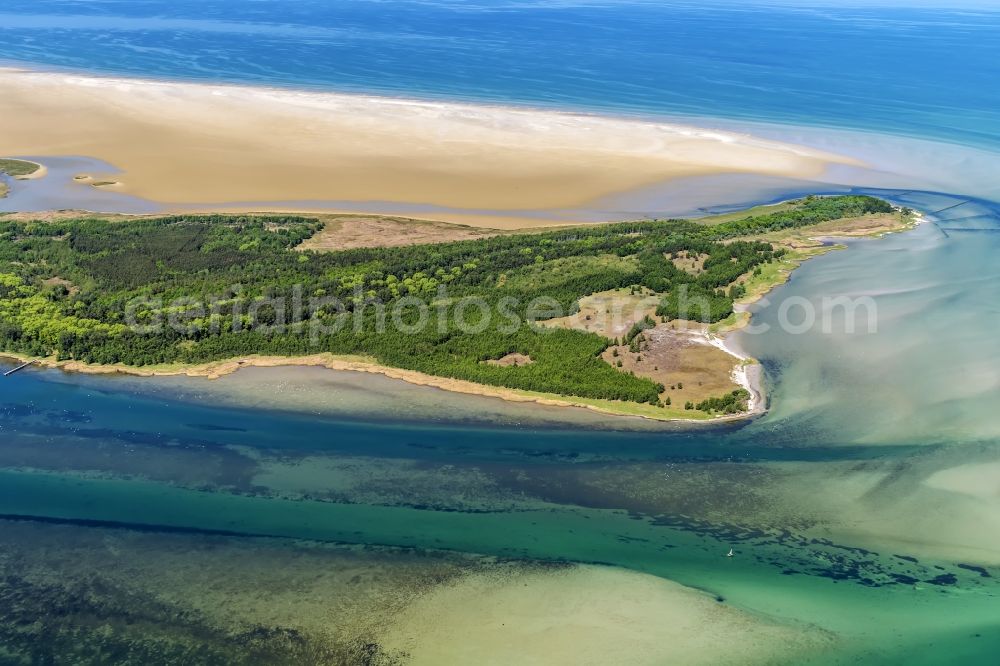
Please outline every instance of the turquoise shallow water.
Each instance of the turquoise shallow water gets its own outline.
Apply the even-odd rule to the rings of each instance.
[[[1000,458],[998,415],[990,407],[997,397],[995,318],[996,209],[987,203],[909,193],[904,200],[930,210],[959,204],[905,235],[862,241],[806,264],[755,313],[755,326],[774,323],[777,309],[790,298],[816,299],[828,294],[871,295],[877,306],[877,332],[851,336],[818,328],[794,337],[775,329],[761,335],[742,335],[741,344],[767,364],[772,412],[748,425],[652,432],[555,426],[548,414],[524,412],[520,425],[470,422],[477,407],[426,388],[437,422],[418,412],[399,419],[366,416],[366,407],[397,399],[392,384],[373,384],[369,395],[280,371],[281,390],[324,390],[329,405],[261,410],[260,395],[275,388],[265,369],[219,381],[82,378],[31,369],[1,380],[0,515],[147,530],[175,530],[454,550],[510,557],[607,563],[660,575],[709,591],[744,609],[822,626],[842,637],[830,660],[941,663],[961,653],[972,663],[989,663],[1000,642],[996,579],[1000,572],[1000,512],[995,494],[973,492]],[[732,546],[738,554],[732,562],[722,556]]]
[[[754,324],[769,331],[739,336],[739,343],[766,366],[771,411],[750,424],[688,430],[615,427],[587,418],[404,387],[380,379],[327,381],[314,374],[259,370],[218,381],[75,377],[30,369],[0,381],[0,514],[25,519],[205,534],[215,532],[465,551],[518,558],[601,562],[652,573],[705,589],[744,609],[824,627],[841,637],[831,662],[993,663],[1000,644],[1000,498],[995,475],[1000,456],[1000,345],[994,332],[1000,329],[1000,208],[997,204],[998,89],[993,83],[999,32],[996,13],[984,9],[766,8],[721,3],[708,10],[681,3],[602,4],[273,2],[77,3],[11,1],[0,16],[0,57],[33,64],[130,75],[205,79],[608,110],[618,113],[713,116],[704,123],[739,127],[864,156],[873,169],[828,174],[821,183],[730,178],[656,188],[600,209],[627,215],[678,207],[676,212],[862,186],[930,214],[926,225],[905,234],[863,241],[809,262],[755,309]],[[784,303],[813,303],[837,296],[872,298],[874,330],[846,334],[842,314],[794,335],[777,325]],[[749,124],[760,120],[790,122],[808,129]],[[826,124],[861,130],[848,134],[816,129]],[[946,141],[929,144],[875,132]]]
[[[832,437],[841,441],[902,442],[995,440],[1000,429],[994,405],[1000,391],[1000,343],[992,333],[1000,324],[1000,277],[994,259],[1000,247],[997,205],[988,202],[909,192],[897,200],[930,212],[945,209],[915,231],[874,241],[850,241],[850,250],[811,260],[809,269],[794,273],[790,283],[769,296],[770,303],[754,307],[754,329],[763,334],[745,333],[738,338],[747,351],[780,377],[772,392],[773,407],[767,423],[812,443]],[[811,305],[816,314],[815,332],[799,335],[782,328],[779,315],[784,304],[792,299]],[[857,332],[849,333],[844,310],[833,307],[834,299],[872,298],[871,316],[864,307],[857,310]],[[793,325],[803,322],[804,310],[798,306],[788,310]]]

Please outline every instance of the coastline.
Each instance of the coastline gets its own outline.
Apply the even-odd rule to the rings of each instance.
[[[414,385],[514,402],[532,402],[543,406],[583,408],[613,416],[629,416],[664,422],[695,423],[723,423],[752,419],[767,412],[767,399],[761,364],[741,351],[733,338],[749,324],[751,316],[749,308],[787,280],[793,271],[808,259],[846,246],[833,243],[837,238],[875,238],[913,228],[925,220],[918,211],[908,218],[898,213],[892,216],[893,222],[882,219],[872,228],[850,229],[844,223],[827,236],[814,236],[808,230],[766,239],[793,249],[759,278],[754,278],[746,296],[735,303],[735,312],[731,317],[711,326],[699,334],[704,343],[717,348],[737,360],[730,374],[733,382],[750,393],[747,410],[738,414],[715,415],[676,408],[528,391],[427,374],[380,364],[370,357],[322,353],[297,357],[251,355],[194,365],[176,364],[158,366],[96,365],[71,360],[59,361],[52,358],[35,358],[9,352],[0,352],[0,357],[23,363],[30,361],[44,368],[95,375],[121,374],[139,377],[177,376],[198,377],[215,380],[249,367],[322,367],[337,371],[374,373]]]
[[[30,174],[26,174],[11,176],[14,180],[33,180],[45,177],[48,173],[48,169],[43,163],[17,157],[0,157],[0,159],[8,159],[34,165],[37,169]]]
[[[14,119],[19,141],[30,142],[7,151],[16,154],[63,154],[68,136],[47,136],[54,125],[93,147],[92,154],[124,170],[114,176],[115,190],[153,200],[171,200],[170,192],[191,192],[194,199],[237,201],[251,198],[247,192],[282,192],[275,200],[303,199],[319,183],[326,193],[345,167],[357,178],[346,185],[355,195],[374,197],[391,209],[423,197],[433,205],[469,209],[484,206],[483,214],[459,214],[469,227],[502,231],[555,226],[552,220],[522,216],[529,209],[573,208],[613,193],[693,175],[748,173],[800,177],[820,174],[833,165],[858,165],[855,160],[800,146],[733,133],[674,124],[554,111],[258,87],[88,76],[0,67],[0,111]],[[748,293],[730,318],[709,327],[704,341],[733,357],[732,382],[751,393],[746,412],[719,417],[683,409],[537,393],[431,376],[383,366],[366,359],[320,355],[297,358],[257,357],[159,369],[97,366],[40,359],[48,367],[94,374],[113,372],[142,376],[185,374],[215,379],[245,366],[319,365],[336,370],[373,372],[419,385],[542,405],[585,407],[598,412],[667,421],[714,422],[749,419],[766,411],[766,394],[759,365],[735,348],[730,335],[749,323],[748,307],[780,284],[805,260],[833,249],[822,239],[774,238],[792,250],[760,278],[750,278]],[[137,156],[128,138],[141,135],[169,139],[170,146],[157,144],[158,166],[149,164],[146,146]],[[187,125],[211,130],[221,143],[199,144]],[[201,210],[247,211],[248,206],[205,203]],[[168,174],[154,170],[174,161],[191,166]],[[321,148],[334,144],[335,160],[325,160]],[[74,178],[90,183],[101,175],[87,173]],[[454,221],[455,214],[433,215],[437,221]],[[351,137],[346,153],[336,140]],[[267,155],[265,170],[253,155]],[[57,122],[70,109],[75,119]],[[204,161],[193,149],[211,154]],[[84,130],[76,116],[89,119]],[[464,181],[472,170],[475,183]],[[225,191],[232,184],[244,189]]]
[[[787,177],[818,177],[833,165],[860,165],[855,159],[781,141],[765,140],[743,133],[703,129],[681,124],[556,111],[260,87],[89,76],[9,68],[0,68],[0,110],[9,129],[1,152],[36,156],[85,155],[115,166],[121,174],[86,174],[97,180],[114,179],[117,191],[163,205],[168,209],[292,209],[307,205],[347,211],[355,204],[376,202],[388,212],[410,217],[428,217],[427,208],[451,209],[464,223],[508,228],[550,226],[553,219],[576,223],[573,213],[607,197],[684,177],[740,173]],[[450,219],[447,211],[430,215],[436,219]]]
[[[453,392],[517,402],[530,402],[551,407],[578,407],[613,416],[631,416],[659,421],[700,423],[739,420],[747,417],[743,414],[723,417],[684,418],[664,409],[637,403],[628,403],[528,391],[443,377],[382,365],[362,356],[343,356],[325,353],[302,356],[261,356],[253,355],[196,365],[177,365],[144,367],[121,365],[98,365],[72,361],[60,361],[50,358],[36,358],[10,352],[0,352],[0,358],[23,363],[30,362],[43,368],[90,375],[128,375],[136,377],[199,377],[211,380],[222,378],[243,368],[308,367],[323,367],[329,370],[373,373],[419,386],[425,386]]]
[[[751,307],[786,282],[794,271],[809,259],[837,250],[847,249],[839,240],[854,239],[878,239],[888,234],[901,233],[915,228],[927,220],[921,211],[913,211],[906,217],[900,208],[897,212],[897,222],[880,225],[870,228],[833,230],[826,236],[813,236],[808,229],[787,233],[772,234],[762,239],[782,245],[791,251],[774,266],[764,280],[754,283],[750,280],[747,295],[734,302],[734,313],[727,319],[710,326],[705,335],[707,342],[738,359],[739,363],[734,369],[732,377],[734,381],[749,392],[751,396],[746,416],[755,416],[767,412],[767,396],[762,367],[758,361],[744,353],[736,341],[736,336],[749,325],[752,317]]]
[[[761,415],[766,412],[766,393],[763,383],[763,377],[760,364],[754,359],[744,354],[735,346],[731,335],[720,338],[715,336],[707,332],[705,336],[707,342],[738,360],[731,374],[733,381],[749,393],[748,407],[744,415],[748,417]]]
[[[0,352],[0,358],[22,363],[29,362],[43,368],[90,375],[125,375],[150,378],[182,376],[215,380],[234,373],[243,368],[304,367],[322,367],[330,370],[378,374],[415,385],[515,402],[531,402],[544,406],[585,408],[596,412],[613,416],[637,417],[652,420],[670,422],[714,423],[747,419],[752,414],[713,417],[706,414],[697,418],[685,417],[683,410],[671,410],[638,403],[629,403],[520,390],[433,375],[382,365],[364,356],[345,356],[326,353],[297,357],[265,356],[253,355],[195,365],[178,364],[142,367],[122,365],[99,365],[73,361],[58,361],[52,358],[36,358],[9,352]]]
[[[48,168],[41,163],[25,159],[0,156],[0,162],[8,161],[33,165],[36,167],[34,171],[26,174],[20,173],[9,173],[0,167],[0,199],[8,197],[9,192],[9,187],[5,181],[7,179],[18,181],[34,180],[42,178],[48,174]]]

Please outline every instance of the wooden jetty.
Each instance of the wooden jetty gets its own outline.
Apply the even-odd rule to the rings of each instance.
[[[26,368],[34,363],[33,360],[24,363],[4,373],[3,377],[7,377],[17,372]]]

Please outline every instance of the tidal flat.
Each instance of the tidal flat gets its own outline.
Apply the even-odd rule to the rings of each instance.
[[[15,182],[0,211],[72,208],[137,214],[170,210],[348,210],[514,227],[718,213],[815,193],[866,193],[929,213],[920,228],[811,259],[749,311],[767,334],[737,333],[738,347],[763,364],[769,412],[748,422],[691,428],[444,392],[375,376],[289,368],[248,368],[221,379],[92,377],[31,368],[0,380],[0,655],[0,662],[447,664],[728,663],[993,665],[1000,650],[999,328],[1000,135],[995,47],[1000,15],[986,8],[828,6],[816,11],[770,3],[505,3],[321,2],[208,3],[192,0],[104,3],[7,0],[0,53],[21,72],[0,73],[3,152],[50,164],[47,178]],[[782,304],[807,302],[820,314],[826,297],[871,298],[877,307],[877,330],[845,333],[843,313],[799,335],[780,327]],[[319,138],[358,129],[330,151]],[[680,127],[701,127],[689,142]]]
[[[159,532],[75,524],[0,520],[0,600],[6,609],[0,622],[0,655],[5,663],[240,664],[331,664],[383,666],[464,662],[501,664],[530,655],[524,663],[606,663],[627,653],[631,663],[658,664],[669,658],[683,658],[686,663],[721,663],[735,650],[757,661],[812,653],[831,643],[831,636],[817,629],[784,624],[730,607],[715,597],[653,577],[605,567],[501,559],[436,551],[328,544],[186,532]]]
[[[443,583],[491,566],[485,558],[350,546],[333,546],[189,533],[161,533],[55,524],[3,521],[0,537],[3,546],[1,596],[6,611],[0,624],[5,663],[74,662],[157,663],[398,664],[404,655],[381,646],[377,640],[392,617],[414,598]]]
[[[881,313],[877,335],[740,336],[741,345],[763,361],[771,388],[771,413],[746,425],[640,430],[597,424],[602,415],[453,394],[378,377],[286,368],[247,369],[222,379],[90,377],[30,368],[0,382],[4,439],[0,513],[19,520],[3,524],[11,543],[5,565],[15,580],[27,562],[49,566],[49,579],[67,585],[128,569],[96,547],[91,556],[62,556],[45,532],[71,530],[73,542],[149,539],[139,560],[155,562],[158,549],[173,553],[160,573],[132,570],[131,580],[162,600],[169,576],[235,577],[243,557],[228,557],[226,572],[201,560],[208,543],[263,550],[262,563],[332,552],[365,557],[423,557],[420,571],[477,572],[472,587],[451,587],[465,572],[372,611],[424,617],[418,609],[465,608],[445,637],[461,661],[474,644],[490,645],[499,634],[473,634],[463,622],[482,617],[481,627],[521,620],[517,641],[525,660],[539,654],[543,617],[533,616],[490,567],[594,565],[700,590],[711,603],[739,610],[752,628],[767,617],[796,639],[761,638],[764,645],[796,645],[795,655],[730,650],[763,662],[834,663],[853,658],[873,663],[938,663],[943,659],[983,660],[999,646],[997,502],[990,475],[998,458],[989,386],[968,372],[972,359],[991,352],[993,339],[944,322],[935,331],[938,354],[927,354],[929,338],[911,324],[921,297],[951,293],[959,283],[982,299],[990,299],[988,236],[959,230],[991,223],[993,208],[962,203],[951,221],[940,215],[919,228],[808,261],[755,312],[755,322],[768,322],[784,296],[818,294],[835,280],[845,294],[873,293]],[[352,598],[353,606],[301,606],[304,618],[279,622],[267,613],[197,634],[250,661],[283,641],[296,641],[300,662],[355,658],[358,644],[382,660],[443,659],[390,622],[368,633],[342,629],[374,607]],[[527,580],[574,608],[594,606],[603,597],[570,572],[563,582]],[[76,643],[90,645],[120,621],[116,618],[77,625]],[[972,300],[939,300],[951,322],[972,322]],[[112,585],[85,592],[95,603],[127,605]],[[962,401],[942,400],[944,389],[919,377],[936,377],[967,392]],[[115,634],[114,649],[144,649],[138,636]],[[836,375],[825,400],[807,399],[816,383]],[[19,627],[46,625],[36,605]],[[289,579],[281,584],[308,597],[310,584]],[[318,618],[336,628],[334,637],[313,633]],[[4,641],[20,651],[46,642],[14,639]],[[955,204],[941,197],[921,202],[926,210]],[[640,579],[643,594],[659,595],[652,579]],[[908,378],[885,387],[889,370]],[[388,575],[392,589],[417,590]],[[886,365],[886,373],[872,371],[873,358]],[[882,408],[862,412],[859,401]],[[309,638],[288,638],[289,627]],[[185,627],[181,644],[193,645]]]

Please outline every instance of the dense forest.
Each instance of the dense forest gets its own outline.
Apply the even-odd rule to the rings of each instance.
[[[296,355],[324,352],[368,355],[387,365],[507,387],[585,397],[656,403],[664,387],[611,366],[599,356],[613,342],[592,333],[563,329],[540,329],[531,321],[572,313],[581,297],[614,288],[645,287],[664,296],[657,315],[714,322],[729,315],[741,288],[737,280],[782,256],[783,251],[748,236],[848,217],[892,211],[888,203],[864,195],[805,198],[788,210],[709,225],[683,219],[608,224],[428,245],[315,252],[294,249],[323,226],[316,219],[288,216],[189,216],[113,221],[98,219],[38,222],[0,218],[0,347],[32,356],[140,366],[174,362],[195,363],[253,354]],[[531,364],[507,366],[484,363],[515,352],[531,357]],[[682,254],[701,257],[698,273],[680,269],[672,259]],[[724,410],[734,399],[726,396],[720,404],[700,407]],[[643,321],[635,334],[654,322]]]

